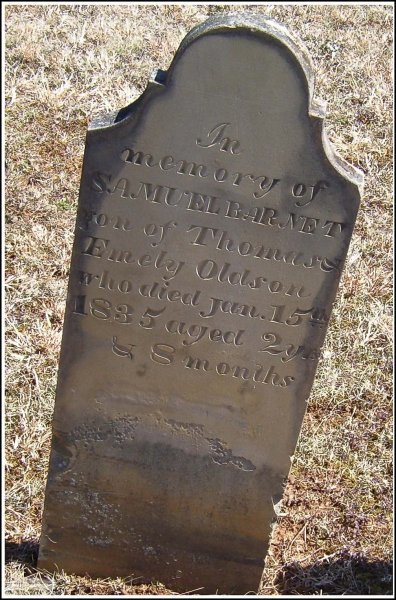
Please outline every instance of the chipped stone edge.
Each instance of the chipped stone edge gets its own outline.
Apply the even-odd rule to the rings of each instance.
[[[324,127],[324,121],[326,113],[326,102],[321,99],[314,97],[314,88],[315,82],[313,64],[308,52],[300,39],[290,33],[283,25],[272,19],[258,14],[235,12],[230,12],[208,18],[189,31],[180,44],[167,71],[158,70],[153,73],[144,91],[138,99],[123,109],[99,115],[89,125],[87,134],[116,128],[128,121],[137,119],[149,99],[158,93],[162,92],[171,78],[176,64],[188,46],[201,37],[215,33],[230,31],[249,31],[254,34],[269,36],[288,48],[302,70],[308,90],[308,115],[317,122],[324,152],[331,166],[342,176],[357,186],[361,196],[363,192],[364,176],[362,171],[348,162],[337,153],[329,140]]]

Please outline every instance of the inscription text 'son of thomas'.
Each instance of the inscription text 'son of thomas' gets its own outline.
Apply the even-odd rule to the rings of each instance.
[[[279,23],[240,14],[213,18],[189,32],[166,74],[159,72],[138,101],[111,118],[105,116],[91,125],[87,137],[67,301],[53,429],[53,438],[39,558],[39,567],[97,576],[130,576],[161,581],[175,591],[198,589],[203,593],[244,593],[258,589],[276,505],[281,498],[325,336],[358,209],[361,184],[360,173],[334,156],[323,136],[323,109],[312,98],[312,72],[303,48]]]

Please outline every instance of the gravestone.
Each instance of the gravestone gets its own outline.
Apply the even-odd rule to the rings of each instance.
[[[158,71],[141,97],[125,109],[95,121],[88,129],[69,283],[53,428],[53,437],[39,557],[39,567],[95,576],[131,576],[140,581],[159,580],[177,592],[198,589],[200,593],[244,593],[258,589],[271,529],[293,455],[357,213],[362,181],[361,174],[333,153],[323,134],[324,105],[313,99],[313,78],[309,60],[301,45],[280,25],[267,19],[239,14],[213,18],[192,30],[182,42],[168,71]]]

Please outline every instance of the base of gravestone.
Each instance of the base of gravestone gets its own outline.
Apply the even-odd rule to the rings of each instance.
[[[131,577],[141,583],[157,581],[179,594],[197,588],[203,594],[243,594],[257,591],[262,574],[267,547],[265,541],[269,539],[273,512],[272,503],[249,501],[249,496],[255,497],[257,489],[264,489],[271,479],[269,472],[255,473],[255,482],[250,471],[245,471],[230,464],[219,465],[206,456],[194,457],[180,450],[171,450],[167,444],[138,443],[132,439],[117,459],[102,456],[93,489],[90,461],[82,459],[89,449],[79,448],[80,465],[85,465],[87,472],[73,470],[73,461],[60,445],[52,454],[51,471],[54,476],[46,498],[46,514],[49,523],[56,523],[55,527],[44,524],[41,539],[39,568],[52,571],[60,564],[65,572],[94,577]],[[122,493],[132,472],[134,479],[134,493]],[[165,480],[172,481],[172,485],[164,489]],[[72,533],[78,521],[78,536]],[[116,495],[109,487],[109,482],[118,491]],[[56,437],[59,441],[63,435],[59,432]],[[136,456],[132,466],[129,459]]]
[[[180,565],[181,569],[169,570],[164,566],[155,565],[155,574],[150,578],[150,563],[143,563],[141,569],[135,568],[131,570],[126,559],[124,566],[119,560],[115,564],[107,553],[99,551],[97,555],[103,563],[108,565],[108,570],[103,571],[97,564],[95,559],[85,561],[86,569],[78,569],[75,565],[75,559],[65,557],[62,561],[62,568],[66,573],[94,578],[107,578],[106,572],[112,571],[112,578],[123,577],[137,585],[162,584],[170,591],[180,594],[192,592],[202,595],[213,595],[217,594],[234,595],[256,594],[263,571],[263,564],[259,565],[242,564],[231,561],[226,558],[222,560],[209,556],[199,558],[193,553],[180,553]],[[49,561],[43,560],[40,565],[42,569],[52,572],[57,571],[57,565]],[[194,570],[189,570],[192,564]]]

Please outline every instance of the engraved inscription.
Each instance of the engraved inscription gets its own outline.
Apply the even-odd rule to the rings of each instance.
[[[224,136],[225,130],[230,127],[230,123],[221,123],[214,127],[207,135],[208,140],[204,142],[199,138],[196,139],[196,144],[204,148],[209,148],[217,146],[219,150],[225,152],[229,152],[234,155],[241,154],[239,150],[240,146],[240,142],[237,140],[233,140],[228,137]]]
[[[124,178],[114,185],[112,176],[96,173],[93,179],[93,187],[95,191],[111,195],[123,188],[120,198],[136,200],[144,200],[148,202],[177,208],[246,221],[256,224],[281,229],[296,231],[300,233],[321,235],[331,238],[337,237],[346,229],[346,223],[328,219],[320,219],[292,212],[282,213],[276,208],[271,207],[253,206],[244,202],[227,199],[224,204],[218,197],[148,182],[140,182],[136,192],[132,191],[132,184],[129,180]],[[304,202],[296,201],[296,206],[303,207],[311,203],[320,191],[328,188],[325,181],[321,181],[309,186],[299,183],[292,187],[293,197],[301,198],[308,194],[308,198]],[[262,195],[252,194],[257,199],[261,198],[272,190],[279,180],[266,177],[254,177],[249,175],[248,178],[253,181],[258,181]],[[98,215],[105,223],[106,220],[103,215]],[[216,175],[215,180],[220,181]],[[221,181],[225,181],[222,176]]]
[[[73,313],[81,315],[87,315],[88,313],[97,319],[106,321],[111,320],[119,324],[130,324],[132,321],[134,310],[129,304],[123,304],[113,305],[111,301],[103,298],[94,298],[88,303],[88,307],[86,307],[86,295],[80,295],[75,298],[75,307]]]
[[[178,175],[185,175],[205,179],[209,178],[218,183],[229,183],[236,187],[249,183],[254,185],[241,186],[252,191],[253,197],[257,199],[262,198],[272,190],[281,180],[267,175],[257,175],[249,173],[243,173],[223,167],[213,168],[196,162],[183,159],[176,159],[171,155],[167,155],[156,161],[153,156],[130,148],[125,148],[120,154],[120,160],[134,166],[157,168],[164,172],[170,171]],[[130,181],[125,178],[115,180],[111,174],[105,174],[99,171],[94,174],[92,181],[92,190],[100,192],[107,192],[113,194],[119,190],[122,198],[136,197],[130,194]]]
[[[321,350],[316,348],[311,349],[301,345],[288,344],[284,344],[282,337],[278,333],[264,333],[260,338],[265,342],[259,350],[259,352],[267,353],[278,356],[282,362],[288,362],[298,357],[304,360],[316,360],[320,358]]]
[[[176,344],[156,343],[152,345],[150,355],[152,362],[162,365],[179,364],[175,359],[176,348],[193,346],[206,342],[230,346],[236,349],[244,345],[248,335],[261,356],[275,356],[282,364],[296,360],[317,360],[321,350],[286,340],[276,332],[262,333],[245,328],[252,321],[266,321],[285,331],[310,325],[323,329],[329,320],[326,310],[318,306],[289,304],[292,299],[301,300],[314,297],[307,284],[291,280],[286,270],[278,280],[265,275],[265,265],[277,262],[293,268],[318,269],[325,273],[340,272],[342,258],[313,255],[300,250],[275,248],[253,240],[239,239],[227,229],[200,224],[181,225],[175,220],[152,219],[144,225],[134,225],[135,229],[140,230],[152,249],[171,242],[175,233],[187,246],[208,248],[209,257],[188,264],[176,254],[170,254],[168,249],[155,252],[136,252],[136,246],[118,247],[113,235],[101,236],[101,229],[128,231],[131,220],[106,212],[83,211],[81,230],[90,230],[80,241],[81,254],[110,264],[98,271],[79,270],[79,285],[91,289],[102,289],[109,293],[166,302],[160,307],[146,307],[136,318],[133,304],[79,294],[74,299],[74,314],[148,330],[156,329],[165,331]],[[228,200],[222,201],[216,196],[141,181],[137,187],[126,177],[115,177],[97,170],[92,179],[92,189],[99,193],[118,194],[120,199],[144,200],[152,205],[200,213],[212,219],[222,218],[310,236],[320,235],[332,239],[344,232],[346,223],[292,212],[283,213],[277,208],[244,205],[241,201]],[[285,388],[295,381],[295,375],[279,375],[274,365],[256,364],[254,368],[222,361],[214,364],[212,360],[189,357],[183,359],[184,368],[220,375],[231,375],[233,379],[265,383]],[[170,155],[156,163],[152,156],[129,148],[121,154],[122,160],[135,166],[158,167],[164,171],[176,169],[178,173],[207,178],[207,166],[181,161],[177,164]],[[229,123],[223,123],[209,130],[207,139],[196,138],[197,145],[206,148],[216,147],[221,151],[237,156],[240,142],[224,136]],[[301,207],[308,205],[330,186],[324,179],[310,185],[300,182],[293,185],[291,190],[295,205]],[[260,293],[260,303],[243,302],[209,292],[212,287],[224,285]],[[127,268],[130,264],[140,268],[149,278],[138,284],[131,278],[112,275],[111,263]],[[237,173],[232,185],[239,184],[244,177],[259,183],[262,196],[271,191],[280,180]],[[194,290],[184,290],[170,285],[172,280],[186,271],[202,283]],[[204,322],[169,317],[171,306],[175,302],[194,311]],[[227,328],[204,324],[206,320],[215,321],[223,315],[232,320],[244,318],[245,327]],[[242,270],[233,266],[233,262],[211,257],[212,251],[225,253],[245,259],[250,265]],[[115,355],[132,359],[132,345],[119,343],[114,335],[112,350]],[[224,169],[213,173],[214,178],[221,183],[226,179]],[[286,300],[287,304],[272,303],[270,298],[277,296]],[[150,273],[159,272],[162,282],[151,280]],[[263,263],[261,274],[256,267]]]
[[[87,236],[84,240],[82,254],[117,263],[136,264],[140,267],[147,267],[152,266],[156,269],[165,271],[165,275],[163,275],[163,279],[167,281],[173,279],[181,270],[186,262],[171,258],[167,251],[161,251],[153,255],[149,254],[135,255],[133,250],[123,250],[112,247],[111,240],[92,236]]]
[[[232,331],[228,331],[224,332],[219,329],[209,329],[209,327],[196,324],[189,325],[184,322],[179,322],[175,320],[170,320],[165,326],[166,330],[170,333],[182,335],[183,339],[182,344],[188,346],[192,345],[200,341],[205,336],[210,340],[214,342],[221,342],[227,344],[232,344],[236,346],[240,346],[243,344],[242,337],[245,332],[244,330]]]
[[[229,362],[223,361],[213,364],[207,358],[189,356],[183,360],[184,367],[193,372],[205,373],[210,374],[214,373],[220,376],[227,376],[237,380],[249,381],[266,385],[284,388],[293,384],[295,377],[290,375],[280,375],[273,364],[268,367],[256,362],[253,367],[233,364]],[[164,366],[169,366],[174,364],[176,357],[176,347],[165,343],[156,343],[151,348],[151,357],[152,361]]]
[[[87,230],[90,226],[104,228],[111,228],[120,231],[131,231],[132,229],[131,219],[117,215],[108,214],[103,212],[98,213],[84,209],[80,212],[82,213],[77,224],[79,229]]]
[[[292,192],[293,196],[298,199],[295,203],[296,206],[301,207],[305,206],[309,204],[313,201],[320,191],[328,188],[329,184],[325,181],[321,180],[312,185],[307,185],[303,183],[297,183],[293,185]]]
[[[132,344],[120,344],[118,341],[117,336],[113,336],[112,339],[112,350],[115,355],[122,357],[127,357],[131,359],[132,360],[134,356],[132,350],[135,346]]]
[[[319,306],[296,304],[314,296],[306,283],[291,279],[287,270],[277,279],[266,275],[266,264],[279,263],[291,268],[316,269],[324,273],[340,272],[342,259],[336,256],[322,256],[297,249],[278,248],[262,243],[253,240],[240,239],[228,230],[215,226],[191,223],[187,226],[174,219],[150,219],[143,225],[134,224],[135,230],[141,231],[148,247],[154,249],[165,244],[166,249],[146,252],[143,247],[136,253],[136,246],[120,247],[111,233],[102,238],[101,229],[128,231],[131,221],[107,211],[97,212],[87,211],[83,213],[81,229],[88,232],[80,241],[81,254],[109,265],[101,270],[79,270],[79,285],[91,289],[100,289],[112,294],[128,295],[133,299],[144,298],[166,302],[160,306],[147,307],[137,315],[133,304],[79,294],[74,299],[74,314],[86,316],[105,322],[165,332],[173,343],[157,342],[151,346],[150,357],[153,363],[164,366],[181,364],[190,371],[231,377],[231,381],[249,381],[287,388],[297,379],[295,375],[278,373],[274,364],[243,365],[222,360],[216,363],[211,359],[191,356],[177,361],[177,348],[209,343],[213,348],[227,346],[237,349],[244,346],[248,337],[258,353],[264,358],[275,357],[282,364],[298,359],[305,361],[318,360],[321,351],[283,338],[289,331],[310,326],[323,330],[329,321],[327,311]],[[213,220],[223,219],[267,227],[274,230],[334,239],[344,231],[346,224],[340,221],[289,212],[285,213],[275,208],[249,205],[233,200],[149,182],[140,182],[137,187],[129,178],[106,175],[97,170],[90,185],[95,192],[117,195],[121,199],[149,202],[155,211],[156,206],[199,213]],[[126,149],[121,158],[135,166],[158,167],[164,171],[177,169],[177,173],[206,178],[209,171],[206,166],[179,160],[178,165],[170,155],[156,163],[151,155]],[[215,147],[236,157],[240,142],[224,136],[227,122],[210,130],[206,142],[197,137],[196,144],[204,148]],[[325,180],[319,179],[315,184],[295,183],[291,190],[295,205],[300,208],[310,204],[330,186]],[[257,302],[242,302],[220,294],[214,295],[209,292],[215,286],[231,286],[229,290],[257,291]],[[252,197],[263,197],[281,180],[236,173],[232,185],[240,184],[243,177],[258,182],[261,194],[256,189]],[[192,249],[189,264],[176,253],[170,253],[168,249],[175,235]],[[125,270],[131,265],[142,269],[143,282],[135,283],[131,277],[113,274],[111,264],[117,264]],[[170,284],[182,273],[193,275],[200,284],[196,289],[184,290]],[[117,356],[133,358],[135,345],[121,343],[113,336],[112,352]],[[169,312],[174,302],[193,311],[203,322],[177,317]],[[255,331],[248,323],[266,321],[286,333]],[[216,327],[216,320],[224,316],[228,319],[244,319],[245,327]],[[194,262],[194,248],[207,248],[210,256]],[[226,169],[217,170],[212,174],[218,182],[226,181]],[[247,261],[246,269],[235,268],[233,264],[234,256]],[[212,257],[212,252],[231,254],[232,261]],[[162,281],[150,280],[150,274],[157,271]],[[274,303],[270,297],[284,298],[287,303]]]

